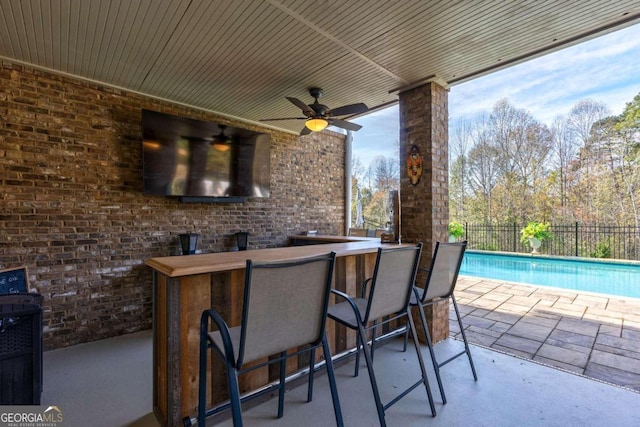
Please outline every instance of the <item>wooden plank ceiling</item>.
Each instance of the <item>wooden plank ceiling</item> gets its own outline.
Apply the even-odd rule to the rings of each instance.
[[[300,117],[300,111],[284,97],[296,97],[308,103],[313,102],[307,89],[314,86],[324,88],[322,103],[334,107],[364,101],[372,110],[396,102],[398,90],[435,78],[444,84],[453,85],[510,65],[640,22],[640,0],[533,1],[529,0],[394,1],[292,0],[1,0],[0,5],[0,58],[11,62],[24,63],[251,121],[275,117]],[[304,122],[292,120],[268,123],[283,130],[299,132]]]

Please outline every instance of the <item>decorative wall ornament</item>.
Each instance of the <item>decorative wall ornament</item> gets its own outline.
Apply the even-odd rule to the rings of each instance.
[[[412,185],[417,185],[422,175],[423,171],[423,158],[418,147],[414,144],[411,148],[408,155],[407,160],[407,174],[409,178]]]

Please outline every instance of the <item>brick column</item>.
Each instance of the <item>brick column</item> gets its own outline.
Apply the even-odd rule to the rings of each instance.
[[[449,216],[448,185],[448,90],[433,82],[399,93],[400,137],[400,233],[403,243],[416,243],[420,241],[424,244],[420,267],[429,268],[436,241],[448,241],[447,227]],[[447,301],[425,310],[433,342],[437,342],[447,338],[449,334],[449,309]],[[422,175],[418,183],[414,185],[407,174],[407,159],[414,144],[418,148],[423,160]],[[419,318],[414,315],[417,327],[421,330]],[[418,284],[424,281],[424,275],[418,275]]]

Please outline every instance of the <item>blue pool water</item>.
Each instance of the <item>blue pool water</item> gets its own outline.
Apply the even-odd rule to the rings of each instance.
[[[578,290],[630,297],[640,298],[640,264],[628,264],[540,257],[479,253],[468,251],[464,257],[460,274],[512,281],[544,286],[550,286],[573,290]]]

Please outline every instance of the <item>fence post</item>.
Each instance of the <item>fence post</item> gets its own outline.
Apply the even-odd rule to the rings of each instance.
[[[579,224],[576,220],[575,227],[575,256],[578,257],[579,249],[579,228]]]
[[[465,240],[468,241],[468,233],[469,235],[468,226],[468,222],[465,222],[465,228],[464,226],[465,234]]]
[[[517,224],[515,221],[513,224],[513,252],[516,253],[517,251]]]

